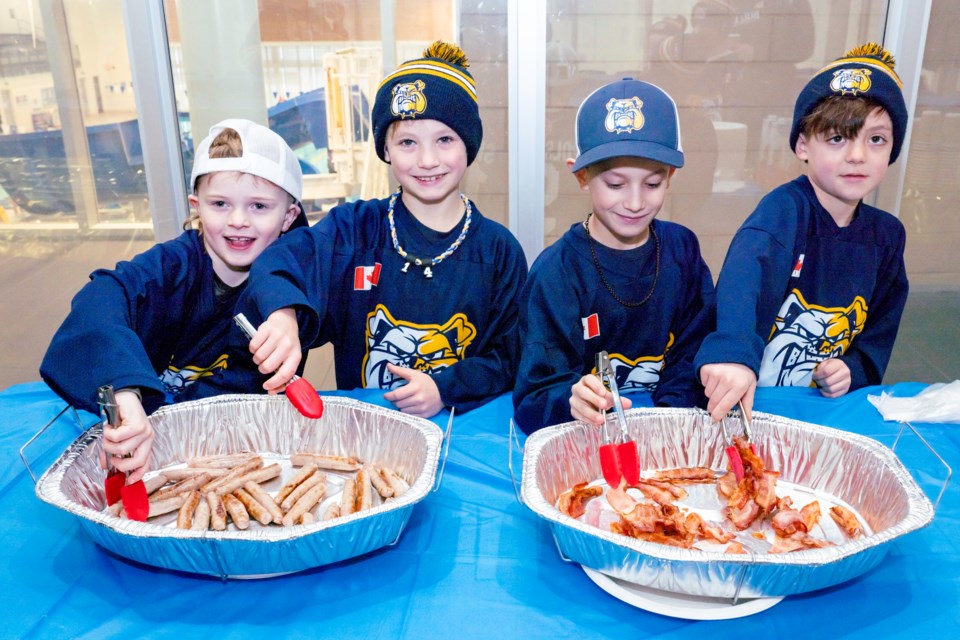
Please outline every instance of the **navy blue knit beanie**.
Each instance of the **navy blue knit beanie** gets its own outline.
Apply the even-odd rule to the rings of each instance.
[[[877,43],[868,43],[850,50],[842,57],[824,67],[809,81],[797,98],[790,137],[790,148],[795,151],[797,141],[801,131],[802,120],[811,113],[822,100],[833,95],[872,98],[882,105],[891,118],[893,129],[893,143],[889,163],[893,163],[899,155],[906,131],[908,114],[902,92],[902,82],[894,70],[895,61],[892,55]]]
[[[466,69],[470,65],[463,51],[455,45],[437,40],[423,52],[423,58],[406,61],[383,80],[378,88],[372,114],[375,150],[380,159],[386,161],[384,153],[387,130],[392,122],[403,119],[433,119],[444,123],[458,134],[466,146],[468,165],[472,163],[478,153],[483,134],[474,79]]]

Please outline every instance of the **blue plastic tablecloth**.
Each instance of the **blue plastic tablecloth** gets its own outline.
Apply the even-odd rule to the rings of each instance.
[[[883,563],[865,575],[829,589],[787,598],[767,611],[730,621],[690,621],[649,613],[613,598],[590,581],[580,567],[560,559],[547,524],[516,500],[508,468],[511,399],[506,395],[456,419],[441,487],[414,508],[409,524],[397,544],[342,563],[272,579],[224,581],[140,565],[105,552],[80,530],[76,517],[43,503],[34,495],[34,483],[18,454],[21,447],[64,406],[43,383],[26,383],[0,392],[0,484],[1,638],[324,638],[593,638],[763,638],[785,634],[808,638],[958,637],[960,633],[960,553],[960,488],[949,484],[931,526],[894,540]],[[885,389],[874,386],[831,401],[808,389],[760,389],[755,409],[856,432],[892,445],[900,425],[884,422],[866,397]],[[932,500],[936,499],[947,471],[911,432],[906,433],[895,451]],[[68,414],[40,435],[24,452],[31,469],[39,476],[80,433]],[[952,467],[960,461],[960,424],[917,424],[920,433]],[[385,406],[378,391],[332,392]],[[888,389],[900,395],[915,395],[924,385],[904,383]],[[448,414],[442,412],[434,421],[445,428]],[[96,420],[91,414],[80,414],[88,425]],[[519,469],[521,454],[514,450],[515,469]]]

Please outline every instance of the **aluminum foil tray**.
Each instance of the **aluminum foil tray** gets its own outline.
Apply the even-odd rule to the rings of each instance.
[[[580,482],[592,482],[601,476],[598,450],[601,443],[601,430],[580,422],[565,423],[535,432],[524,444],[522,495],[525,504],[550,524],[559,550],[564,557],[618,579],[664,591],[695,596],[740,599],[791,595],[829,587],[863,574],[882,562],[892,540],[926,525],[933,519],[933,506],[893,452],[872,439],[839,430],[755,412],[750,433],[768,469],[780,471],[780,481],[808,488],[812,495],[852,507],[866,525],[865,536],[829,547],[776,554],[748,552],[744,556],[673,547],[611,533],[561,513],[555,506],[560,494]],[[708,415],[698,409],[633,409],[626,412],[629,434],[637,441],[642,471],[703,465],[720,470],[726,468],[723,434],[719,425],[713,425]],[[727,418],[728,428],[740,432],[738,418]]]
[[[81,526],[96,543],[120,556],[161,568],[222,577],[262,577],[310,569],[358,556],[398,541],[415,505],[433,489],[443,435],[433,422],[346,398],[324,397],[324,416],[316,421],[302,417],[283,396],[249,395],[228,395],[164,407],[150,417],[156,436],[153,451],[153,466],[158,469],[175,465],[195,456],[253,451],[275,459],[306,451],[348,456],[390,467],[411,485],[401,496],[358,513],[328,521],[290,527],[272,526],[260,527],[254,521],[248,530],[186,531],[174,528],[175,515],[142,523],[105,514],[104,471],[98,466],[102,428],[94,427],[77,439],[39,479],[35,492],[44,501],[79,517]]]

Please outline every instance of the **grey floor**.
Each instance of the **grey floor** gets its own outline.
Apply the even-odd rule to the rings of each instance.
[[[87,279],[89,273],[99,267],[113,267],[117,260],[129,258],[153,244],[148,231],[141,231],[127,237],[94,236],[82,239],[73,234],[62,236],[16,235],[0,236],[0,284],[0,321],[4,366],[0,367],[0,390],[17,383],[39,380],[39,363],[54,332],[68,311],[71,298]],[[900,331],[884,382],[890,384],[901,381],[946,382],[960,378],[960,292],[914,292],[910,296],[902,319]],[[320,389],[335,389],[331,349],[325,347],[311,353],[304,376]]]

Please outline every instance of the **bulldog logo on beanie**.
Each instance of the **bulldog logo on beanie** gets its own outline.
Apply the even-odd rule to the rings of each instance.
[[[422,114],[426,111],[427,106],[427,102],[423,92],[425,86],[423,81],[418,80],[412,83],[398,84],[393,89],[393,98],[391,102],[391,113],[402,118],[411,117]]]
[[[868,69],[862,68],[857,69],[840,69],[834,73],[834,77],[830,84],[830,89],[836,93],[843,95],[856,95],[860,92],[868,92],[871,86],[870,76],[872,72]]]

